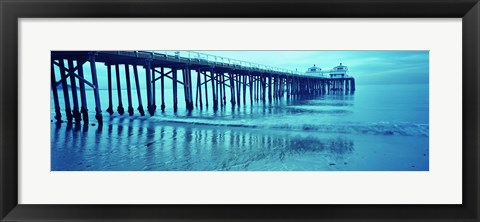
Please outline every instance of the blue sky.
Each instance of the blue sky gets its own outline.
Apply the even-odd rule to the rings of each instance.
[[[202,53],[224,57],[292,70],[305,71],[314,64],[324,70],[329,70],[341,63],[349,67],[349,74],[355,78],[358,85],[367,84],[426,84],[429,80],[429,51],[197,51]],[[107,70],[103,63],[97,63],[98,80],[101,89],[107,89]],[[91,80],[89,63],[85,63],[84,68],[84,73],[87,80]],[[126,86],[125,75],[125,68],[120,64],[120,74],[122,77],[122,88]],[[144,67],[138,66],[140,82],[145,83]],[[114,89],[116,88],[115,73],[113,68],[112,77],[112,85]],[[171,81],[165,81],[165,88],[171,88]],[[132,85],[133,87],[133,69],[130,67]],[[56,70],[57,80],[59,79],[59,69],[55,66]],[[195,72],[192,78],[196,79]],[[146,87],[142,83],[141,88]]]
[[[429,51],[198,51],[203,53],[221,56],[246,61],[288,69],[292,70],[305,71],[314,64],[324,70],[329,70],[340,63],[349,67],[349,74],[355,77],[357,84],[421,84],[428,83],[429,75]]]

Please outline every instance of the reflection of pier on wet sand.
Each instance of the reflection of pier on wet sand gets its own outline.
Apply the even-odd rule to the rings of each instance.
[[[344,166],[354,149],[353,140],[340,136],[310,136],[306,133],[296,133],[274,130],[266,131],[259,129],[245,129],[241,127],[217,127],[177,123],[150,121],[146,119],[140,119],[119,117],[109,125],[94,127],[87,125],[53,124],[52,135],[52,165],[52,170],[201,170],[306,170],[321,169],[325,170]],[[68,148],[63,144],[69,144]]]
[[[96,62],[104,63],[107,68],[109,105],[106,111],[112,116],[114,112],[112,81],[112,74],[115,73],[118,102],[116,110],[122,116],[126,111],[130,116],[134,115],[132,88],[136,88],[138,104],[137,111],[141,116],[145,115],[141,91],[146,90],[146,108],[149,114],[153,116],[157,108],[156,90],[161,90],[160,109],[164,111],[167,104],[165,100],[165,80],[171,81],[173,88],[173,100],[171,104],[175,113],[178,109],[178,84],[183,85],[183,92],[187,111],[196,108],[202,109],[209,106],[209,100],[214,110],[227,105],[227,93],[232,108],[256,102],[266,103],[283,99],[290,99],[334,93],[349,93],[355,91],[355,81],[353,77],[329,78],[290,71],[282,69],[219,57],[202,54],[196,57],[139,51],[51,51],[51,80],[56,120],[61,122],[62,115],[57,86],[61,85],[64,98],[64,108],[67,121],[88,124],[88,114],[87,99],[85,91],[87,86],[94,90],[95,110],[95,118],[102,125],[102,104],[100,100],[99,90],[98,75],[104,73],[97,73]],[[121,89],[121,81],[126,81],[127,99],[127,109],[124,108]],[[90,65],[91,81],[85,79],[83,67],[86,62]],[[147,83],[140,83],[139,74],[145,75]],[[55,67],[60,69],[60,80],[56,80]],[[124,69],[125,78],[120,76],[120,68]],[[138,67],[142,67],[145,70],[139,73]],[[192,79],[192,74],[196,75],[196,82]],[[146,89],[140,89],[144,84]],[[79,89],[79,96],[77,90],[77,84]],[[193,96],[195,93],[195,106]]]

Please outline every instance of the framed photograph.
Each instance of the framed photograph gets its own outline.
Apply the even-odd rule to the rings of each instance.
[[[357,221],[374,220],[397,221],[479,221],[478,97],[480,4],[476,0],[460,1],[281,1],[142,1],[39,1],[1,1],[0,148],[1,152],[0,221],[96,221],[101,220],[154,221],[202,220],[241,221]]]

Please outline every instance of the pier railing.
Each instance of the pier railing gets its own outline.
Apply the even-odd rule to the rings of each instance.
[[[277,67],[260,64],[246,61],[219,56],[203,53],[192,51],[137,51],[139,52],[152,53],[152,55],[161,55],[175,59],[179,60],[186,59],[191,61],[202,62],[213,65],[222,65],[231,66],[243,69],[251,69],[262,70],[267,72],[271,72],[271,71],[303,76],[312,76],[319,77],[314,75],[310,75],[306,73]]]
[[[293,75],[304,76],[308,76],[322,78],[322,76],[318,76],[318,73],[309,73],[290,70],[288,69],[271,66],[240,60],[221,56],[214,55],[193,51],[174,51],[134,51],[140,53],[144,53],[151,54],[153,58],[153,56],[163,56],[167,59],[180,61],[181,60],[196,61],[194,62],[205,63],[211,65],[216,65],[229,66],[241,69],[251,69],[260,70],[266,72],[276,72],[288,74]],[[324,78],[329,78],[329,75],[335,70],[331,69],[333,70],[323,71],[320,72]],[[345,75],[346,78],[351,76]]]

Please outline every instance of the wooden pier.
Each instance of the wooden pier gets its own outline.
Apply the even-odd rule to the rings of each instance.
[[[163,113],[167,104],[165,97],[165,81],[171,81],[173,89],[173,102],[167,105],[173,106],[174,113],[178,111],[178,87],[182,84],[186,110],[192,110],[196,107],[200,109],[211,107],[215,110],[229,105],[233,108],[256,103],[264,103],[287,99],[294,99],[327,94],[351,93],[355,91],[355,81],[354,77],[336,78],[308,75],[283,69],[230,59],[202,54],[184,56],[172,51],[168,53],[141,51],[51,51],[51,81],[55,110],[55,119],[61,122],[62,114],[57,86],[61,85],[64,101],[63,108],[68,122],[89,124],[86,91],[86,87],[93,89],[95,104],[95,119],[102,125],[102,104],[100,100],[97,66],[101,62],[107,67],[107,73],[100,73],[107,76],[108,94],[108,107],[105,111],[111,115],[116,112],[120,115],[125,115],[124,97],[122,93],[122,81],[126,82],[126,112],[131,116],[136,114],[132,101],[135,95],[139,105],[136,109],[139,115],[144,116],[146,111],[153,116],[157,110],[157,102]],[[113,97],[112,77],[115,71],[118,104],[114,108]],[[85,78],[83,66],[86,62],[90,64],[91,82]],[[146,102],[145,107],[142,98],[141,89],[146,91]],[[60,77],[57,81],[54,67],[58,67]],[[139,75],[145,75],[145,82],[140,82]],[[193,82],[192,71],[196,72],[196,82]],[[160,90],[160,98],[156,98],[156,90]],[[136,95],[131,94],[133,86],[136,90]],[[120,71],[123,67],[125,76],[121,76]],[[130,82],[132,73],[134,82]],[[226,101],[228,93],[230,101]],[[80,104],[78,99],[80,93]]]

